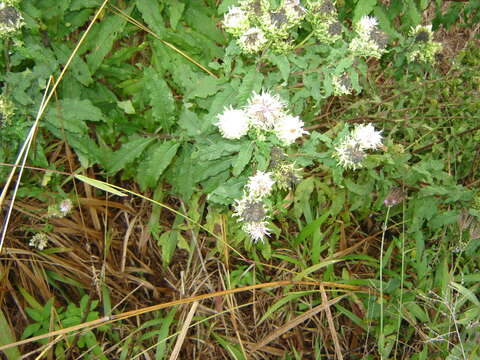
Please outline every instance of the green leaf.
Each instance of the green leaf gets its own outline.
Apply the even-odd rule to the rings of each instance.
[[[169,131],[174,121],[174,116],[176,108],[174,99],[171,91],[165,80],[155,71],[151,68],[146,68],[144,72],[144,78],[145,86],[152,108],[152,114],[154,119],[161,125],[164,130]]]
[[[139,164],[137,172],[137,179],[143,192],[148,187],[154,188],[164,171],[171,162],[177,151],[179,146],[179,144],[173,141],[167,141],[165,142],[156,144],[148,150],[146,159]]]
[[[96,25],[97,26],[95,36],[91,36],[90,39],[92,46],[89,53],[86,57],[87,63],[92,73],[94,73],[99,67],[103,60],[111,51],[112,47],[118,36],[118,34],[122,32],[127,22],[123,17],[115,14],[106,17],[101,23]],[[134,7],[130,6],[128,9],[124,9],[123,12],[129,15]]]
[[[406,0],[404,4],[405,9],[406,17],[410,26],[415,26],[421,23],[422,17],[422,15],[418,9],[416,5],[414,0]]]
[[[286,83],[288,80],[290,73],[291,69],[290,64],[286,55],[282,54],[281,55],[269,54],[269,59],[272,63],[278,67],[282,76]]]
[[[459,284],[454,282],[450,282],[451,287],[452,286],[461,294],[466,298],[470,300],[476,307],[480,308],[480,302],[476,295],[472,291],[465,287]]]
[[[300,297],[311,294],[317,290],[312,291],[312,290],[309,291],[301,291],[293,293],[291,293],[285,296],[271,305],[264,314],[259,321],[258,324],[259,325],[271,316],[274,312],[278,310],[290,301],[294,300]]]
[[[217,93],[220,89],[219,84],[219,80],[211,76],[203,75],[197,75],[195,82],[190,85],[189,91],[185,95],[185,99],[192,99],[196,97],[201,98],[205,98],[213,95]]]
[[[43,320],[43,315],[42,311],[36,309],[32,309],[27,307],[26,309],[25,307],[25,311],[31,319],[37,322],[42,322]]]
[[[392,24],[391,20],[388,16],[386,11],[383,5],[379,4],[374,9],[374,14],[377,19],[378,19],[380,26],[387,34],[390,38],[398,38],[400,35],[395,29],[393,25]]]
[[[307,268],[294,277],[294,281],[298,281],[303,279],[306,275],[307,276],[312,273],[319,270],[324,267],[335,264],[344,260],[326,260],[328,261],[323,261]]]
[[[192,137],[200,135],[204,129],[209,125],[204,121],[202,122],[199,118],[197,114],[185,108],[184,108],[180,115],[178,120],[178,124],[185,132],[188,136]]]
[[[251,97],[253,91],[260,92],[263,80],[263,75],[254,68],[256,67],[252,67],[248,73],[246,74],[238,91],[238,95],[236,97],[236,101],[239,106],[244,106],[249,98]]]
[[[254,144],[255,143],[251,142],[247,145],[242,147],[236,160],[234,161],[233,166],[233,176],[238,176],[243,170],[248,163],[249,163],[252,156],[254,147]]]
[[[166,175],[169,182],[173,187],[174,192],[181,196],[184,201],[188,201],[193,193],[195,189],[197,168],[198,162],[192,159],[192,146],[187,143],[180,148],[177,156],[174,160],[174,164],[169,168]]]
[[[108,169],[108,173],[110,176],[115,174],[126,167],[126,165],[132,162],[142,154],[144,150],[149,144],[155,140],[154,138],[137,138],[126,143],[122,145],[122,147],[112,155],[104,165]]]
[[[178,231],[171,230],[163,233],[158,239],[158,243],[162,250],[162,260],[164,265],[168,265],[172,258],[175,249],[178,242],[178,235],[179,235]]]
[[[162,9],[159,0],[136,0],[136,5],[137,9],[141,12],[143,18],[147,24],[155,33],[161,37],[163,37],[166,31],[164,24],[164,20],[161,15]]]
[[[225,13],[229,10],[230,7],[238,5],[239,1],[240,0],[223,0],[220,5],[219,5],[217,10],[219,15],[221,15]]]
[[[84,8],[97,8],[98,6],[99,5],[97,0],[72,0],[71,4],[70,5],[70,10],[72,11],[76,11],[80,10]]]
[[[93,81],[90,70],[86,63],[78,56],[75,56],[73,59],[69,68],[69,73],[73,75],[75,79],[85,86],[90,85]],[[68,47],[65,43],[52,43],[51,46],[52,46],[59,61],[61,63],[65,64],[70,56],[73,50]]]
[[[47,114],[46,119],[48,122],[58,129],[62,129],[74,133],[86,134],[88,130],[87,124],[84,121],[92,121],[96,122],[104,120],[104,117],[100,109],[93,105],[90,100],[68,99],[64,99],[59,102],[57,107],[51,107]]]
[[[111,299],[108,286],[104,284],[101,285],[102,301],[103,309],[103,313],[107,316],[111,315],[112,306],[111,305]]]
[[[212,334],[219,344],[227,350],[229,354],[231,359],[238,360],[245,360],[245,356],[244,356],[242,351],[238,345],[234,345],[229,342],[225,339],[213,332]]]
[[[182,2],[178,0],[167,0],[168,7],[170,18],[170,25],[172,29],[176,30],[178,24],[183,14],[185,8],[185,4]]]
[[[173,323],[174,317],[176,313],[176,308],[172,308],[164,318],[163,318],[161,323],[162,325],[158,334],[158,338],[156,350],[155,355],[155,360],[162,360],[166,353],[166,340],[169,334],[169,329],[172,323]]]
[[[135,114],[135,110],[131,101],[132,100],[128,100],[124,101],[118,101],[117,103],[118,107],[122,109],[126,114]]]
[[[324,214],[303,228],[297,237],[296,242],[297,244],[301,244],[308,237],[314,233],[314,231],[318,230],[322,224],[323,224],[330,214],[326,211]]]
[[[200,166],[198,166],[198,170],[197,181],[201,181],[205,180],[222,172],[230,168],[232,161],[230,158],[215,160],[206,162]]]
[[[368,15],[371,13],[377,3],[377,0],[358,0],[357,4],[354,10],[354,13],[352,21],[354,24],[360,20],[362,16]]]
[[[43,308],[43,306],[30,294],[26,291],[23,287],[19,286],[19,290],[23,297],[26,302],[33,308],[38,310],[42,310]]]
[[[240,177],[236,178],[231,178],[223,184],[216,188],[213,192],[208,195],[208,199],[209,201],[224,205],[229,205],[233,203],[234,199],[238,199],[241,198],[246,181],[246,177]]]
[[[193,1],[189,1],[186,9],[184,18],[188,25],[195,29],[198,33],[202,34],[211,40],[215,42],[220,44],[225,43],[225,38],[222,33],[219,29],[217,25],[216,20],[212,13],[214,8],[211,9],[199,2]]]

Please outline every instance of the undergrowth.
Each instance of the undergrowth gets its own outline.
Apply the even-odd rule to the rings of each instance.
[[[7,358],[104,359],[168,358],[197,359],[475,359],[480,358],[479,247],[480,243],[479,146],[480,132],[478,6],[476,1],[323,0],[189,1],[169,0],[101,1],[93,0],[9,0],[0,5],[0,33],[2,37],[0,117],[0,181],[5,184],[0,201],[4,215],[0,268],[1,280],[0,347]],[[23,175],[19,177],[24,143],[28,153]]]

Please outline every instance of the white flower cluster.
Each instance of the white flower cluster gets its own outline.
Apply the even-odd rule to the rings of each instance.
[[[353,131],[348,135],[344,139],[339,146],[335,148],[335,156],[337,159],[339,164],[345,168],[357,169],[362,167],[362,163],[366,155],[366,150],[375,150],[382,146],[382,138],[381,131],[376,131],[372,124],[364,125],[357,125]]]
[[[323,43],[332,44],[342,37],[343,28],[341,23],[339,22],[337,10],[335,4],[335,0],[306,0],[307,18],[313,26],[315,36]]]
[[[0,2],[0,37],[6,37],[11,35],[21,28],[24,24],[23,18],[20,12],[14,6],[18,1],[8,1]]]
[[[308,133],[303,128],[304,124],[299,117],[288,114],[285,109],[285,105],[277,95],[273,95],[266,90],[260,94],[254,92],[247,105],[244,109],[225,108],[223,113],[218,116],[218,121],[216,125],[224,138],[231,139],[238,139],[247,134],[250,129],[254,129],[258,132],[273,132],[282,143],[286,146],[293,144],[295,140]]]
[[[239,6],[232,6],[224,16],[223,23],[225,30],[237,38],[237,43],[243,52],[251,54],[260,52],[268,48],[279,51],[287,50],[292,48],[290,36],[293,28],[299,25],[305,16],[305,10],[301,5],[299,0],[283,0],[281,6],[273,10],[269,0],[242,0]]]
[[[8,126],[11,122],[13,116],[14,116],[15,112],[15,108],[13,104],[8,98],[3,95],[0,95],[0,128],[3,126]]]
[[[268,228],[268,217],[264,202],[264,199],[269,196],[274,186],[275,182],[272,178],[272,173],[259,171],[255,175],[250,177],[248,182],[245,187],[244,195],[241,200],[236,200],[234,216],[239,217],[238,221],[244,222],[242,228],[250,237],[253,242],[264,241],[264,237],[270,235],[270,231]]]
[[[435,55],[442,51],[442,44],[438,42],[433,41],[432,25],[423,26],[420,25],[412,29],[410,34],[413,39],[413,44],[409,52],[407,57],[409,62],[414,62],[414,61],[426,63],[435,63]]]
[[[376,18],[368,16],[363,16],[355,25],[356,36],[349,45],[349,48],[354,55],[359,56],[380,58],[385,51],[388,40],[387,36],[383,31],[378,28],[378,22]]]
[[[71,211],[73,207],[72,202],[69,198],[62,200],[59,204],[49,205],[48,210],[47,217],[62,218],[68,215]]]
[[[42,250],[47,246],[48,242],[48,238],[47,234],[43,232],[39,232],[32,237],[29,243],[29,246],[37,248],[38,250]]]
[[[350,78],[347,73],[343,73],[340,77],[335,75],[332,77],[333,93],[338,96],[347,95],[352,93],[353,91],[352,83]]]

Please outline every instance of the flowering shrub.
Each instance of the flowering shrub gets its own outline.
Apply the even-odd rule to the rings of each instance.
[[[254,141],[260,141],[270,151],[282,151],[274,145],[288,146],[292,144],[303,135],[308,133],[303,129],[304,123],[296,116],[290,115],[287,110],[287,104],[279,99],[279,95],[274,95],[267,91],[260,93],[253,93],[244,109],[233,109],[229,107],[225,108],[223,113],[219,114],[216,125],[224,138],[233,140],[241,138],[250,131],[250,138]],[[259,240],[264,241],[264,236],[270,234],[266,220],[270,212],[265,209],[264,199],[269,196],[277,180],[280,188],[285,188],[290,181],[286,179],[294,177],[294,164],[278,166],[274,166],[275,173],[259,171],[253,176],[249,177],[243,191],[243,198],[235,200],[235,216],[244,223],[242,228],[251,238],[255,242]],[[274,139],[268,136],[274,134]]]

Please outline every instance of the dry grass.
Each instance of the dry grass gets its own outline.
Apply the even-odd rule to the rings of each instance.
[[[65,296],[74,302],[78,301],[82,292],[89,294],[92,299],[103,299],[102,287],[108,288],[112,305],[118,312],[133,311],[157,304],[230,289],[228,271],[244,260],[232,256],[226,251],[221,259],[210,251],[215,238],[200,232],[198,239],[199,252],[195,251],[189,263],[187,251],[179,251],[168,268],[162,267],[160,249],[149,233],[148,222],[153,207],[145,200],[109,198],[84,183],[77,183],[77,207],[66,219],[47,218],[47,205],[35,199],[24,198],[15,203],[12,221],[7,233],[5,253],[0,264],[2,276],[1,306],[18,339],[29,320],[23,309],[29,305],[21,292],[30,294],[41,305],[54,296],[56,306],[65,306]],[[293,346],[307,355],[311,350],[314,339],[320,336],[326,344],[331,343],[333,354],[335,350],[331,335],[332,316],[328,314],[330,330],[324,325],[325,318],[318,313],[329,307],[322,305],[297,316],[282,311],[275,313],[266,321],[259,323],[261,317],[273,303],[288,294],[285,287],[275,289],[218,296],[201,301],[196,315],[209,316],[227,311],[224,315],[190,329],[183,340],[180,358],[194,358],[217,359],[225,356],[225,350],[212,340],[210,333],[219,333],[236,343],[241,344],[247,358],[276,358]],[[283,261],[274,261],[264,264],[252,262],[249,269],[259,266],[268,266],[263,274],[279,281],[288,281],[301,270]],[[42,230],[47,223],[50,229],[48,233],[50,251],[38,252],[29,247],[28,242],[32,232]],[[116,325],[121,336],[125,336],[149,319],[154,318],[153,314],[126,318]],[[160,218],[161,225],[168,229],[173,217],[166,210],[162,210]],[[184,319],[189,308],[180,306],[177,313],[177,319]],[[350,294],[350,290],[365,291],[365,289],[338,285]],[[337,254],[341,256],[360,247],[357,244]],[[21,348],[24,353],[35,348],[30,344]],[[184,236],[190,241],[194,231],[185,231]],[[52,280],[51,274],[55,274],[64,281]],[[347,301],[344,294],[333,301]],[[176,199],[170,199],[171,206],[178,206]],[[64,189],[73,188],[71,180]],[[329,284],[331,290],[337,288],[336,284]],[[105,348],[111,346],[105,338]],[[227,242],[225,232],[221,230],[222,235]]]

